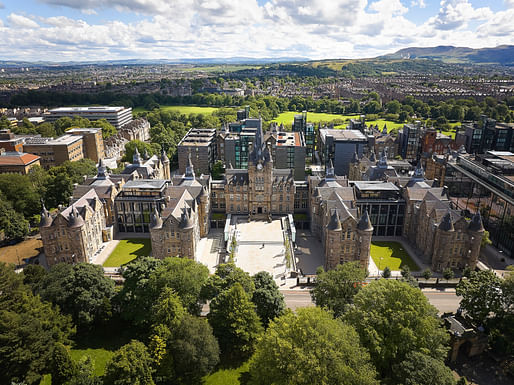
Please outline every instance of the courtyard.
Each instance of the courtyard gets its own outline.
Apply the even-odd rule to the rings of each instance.
[[[254,221],[248,222],[247,217],[237,217],[233,218],[237,243],[234,261],[236,265],[251,275],[253,275],[261,271],[267,271],[273,276],[279,285],[286,273],[287,264],[286,262],[284,238],[284,232],[281,221],[277,219],[271,222],[263,221]]]
[[[373,261],[380,271],[387,267],[393,271],[399,271],[403,265],[408,266],[411,271],[419,271],[420,267],[414,261],[401,243],[392,241],[372,241],[370,252]]]
[[[115,248],[103,264],[104,267],[118,267],[124,265],[140,256],[151,256],[151,243],[150,239],[139,238],[137,239],[128,239],[120,240]]]

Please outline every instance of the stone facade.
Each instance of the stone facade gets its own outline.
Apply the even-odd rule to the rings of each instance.
[[[40,230],[47,262],[49,266],[62,262],[70,263],[89,262],[91,257],[100,249],[103,241],[103,231],[105,227],[105,218],[103,206],[101,201],[93,188],[72,205],[61,211],[53,218],[44,206],[41,215]]]

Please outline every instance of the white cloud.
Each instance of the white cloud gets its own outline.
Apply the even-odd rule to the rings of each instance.
[[[35,21],[29,18],[19,14],[11,13],[7,18],[9,25],[15,28],[38,28],[39,26]]]
[[[445,30],[452,30],[464,27],[466,27],[468,21],[475,20],[484,20],[490,18],[493,14],[489,7],[484,7],[475,9],[468,0],[441,0],[441,7],[437,16],[428,20],[433,24],[436,29]]]
[[[411,2],[411,6],[414,7],[418,6],[420,8],[426,8],[426,4],[424,0],[412,0]]]
[[[97,12],[98,16],[86,20],[100,20],[95,23],[58,15],[51,17],[38,17],[13,13],[0,22],[0,52],[12,58],[62,60],[102,60],[118,58],[173,58],[246,56],[255,57],[299,56],[314,58],[345,58],[378,56],[408,46],[456,45],[477,47],[512,43],[514,9],[493,13],[488,7],[475,9],[467,0],[442,0],[439,12],[422,24],[417,25],[408,19],[408,9],[401,0],[322,0],[271,0],[260,7],[256,0],[179,0],[175,1],[155,0],[40,0],[75,8],[83,12]],[[136,13],[137,22],[105,21],[101,19],[103,8],[114,8],[124,12]],[[420,7],[423,0],[413,0]]]

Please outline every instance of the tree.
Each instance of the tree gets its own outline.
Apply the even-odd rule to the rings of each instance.
[[[401,268],[401,274],[404,279],[406,279],[410,277],[411,275],[410,269],[408,265],[402,265]]]
[[[202,298],[208,300],[214,298],[221,293],[221,292],[230,288],[236,283],[241,284],[247,294],[252,295],[255,289],[254,282],[249,274],[231,262],[224,264],[219,264],[214,275],[210,276],[202,289]]]
[[[481,241],[481,248],[483,249],[488,245],[492,244],[492,242],[490,239],[490,235],[489,231],[485,230]]]
[[[36,131],[44,137],[56,137],[57,135],[56,131],[52,123],[48,122],[44,122],[44,123],[39,124],[36,129]]]
[[[5,238],[9,240],[15,240],[20,239],[27,235],[29,231],[29,222],[24,218],[23,214],[18,212],[13,209],[9,201],[3,199],[0,191],[0,230],[3,230]]]
[[[123,267],[122,275],[125,280],[122,290],[118,294],[117,299],[121,307],[121,314],[123,318],[130,321],[137,326],[146,326],[150,323],[151,307],[153,306],[155,298],[154,293],[149,284],[149,280],[151,276],[162,263],[162,261],[151,257],[139,257]]]
[[[186,312],[177,294],[170,287],[165,287],[154,305],[151,312],[152,323],[166,325],[171,331],[179,325]]]
[[[285,307],[284,296],[280,292],[275,281],[270,273],[262,271],[256,274],[252,277],[255,287],[255,291],[253,292],[252,301],[256,306],[256,311],[264,326],[267,327],[270,321],[283,314]]]
[[[187,314],[182,318],[181,322],[173,332],[172,340],[169,346],[170,353],[173,358],[173,362],[175,377],[176,381],[181,384],[197,384],[201,383],[201,378],[210,373],[219,362],[219,346],[217,341],[213,334],[212,328],[206,320]]]
[[[326,272],[321,270],[317,276],[317,284],[311,291],[311,296],[316,305],[321,307],[325,307],[333,311],[336,317],[340,316],[345,313],[348,307],[353,301],[354,296],[358,293],[361,288],[361,283],[366,279],[366,271],[360,267],[359,262],[349,262],[351,263],[339,264],[333,269]]]
[[[427,280],[431,278],[432,276],[432,271],[428,268],[426,268],[423,272],[422,274],[425,279]]]
[[[38,292],[43,300],[49,301],[59,306],[64,313],[71,315],[77,326],[85,328],[89,327],[95,322],[103,321],[110,316],[111,309],[110,300],[114,294],[114,283],[111,279],[104,276],[102,267],[97,265],[86,263],[81,263],[74,265],[60,263],[52,267],[48,273],[43,278]]]
[[[450,268],[445,268],[443,272],[443,278],[447,280],[449,280],[453,278],[454,277],[454,273],[452,269]]]
[[[144,344],[138,341],[133,340],[116,351],[107,364],[104,377],[104,385],[153,385],[151,359],[149,354]]]
[[[26,266],[23,270],[23,283],[31,288],[33,292],[36,292],[43,279],[47,272],[43,266],[32,264]]]
[[[223,162],[220,160],[219,160],[214,163],[211,174],[213,179],[218,180],[216,179],[220,179],[224,172]]]
[[[0,174],[0,193],[2,193],[2,200],[4,199],[11,203],[12,208],[18,213],[22,213],[27,218],[39,213],[41,208],[40,197],[32,184],[30,179],[27,175],[15,174]]]
[[[405,282],[393,280],[380,280],[372,282],[362,289],[354,298],[354,305],[345,318],[355,327],[361,338],[363,345],[367,348],[378,371],[383,378],[389,378],[393,373],[393,364],[404,360],[409,352],[421,352],[439,360],[444,360],[448,349],[446,345],[449,339],[447,332],[441,327],[441,323],[437,315],[437,309],[431,305],[420,290],[411,286]]]
[[[67,385],[104,385],[100,378],[94,375],[94,369],[92,360],[90,356],[86,355],[81,358],[76,362],[75,367],[75,372],[72,378]]]
[[[460,307],[479,325],[485,325],[490,315],[499,313],[501,309],[501,280],[493,271],[485,270],[484,271],[472,272],[467,280],[463,280],[457,285],[456,294],[462,297]]]
[[[186,258],[170,257],[163,260],[151,275],[148,282],[150,290],[152,290],[151,295],[157,298],[160,292],[166,287],[172,288],[180,298],[183,305],[191,314],[199,314],[201,309],[200,300],[200,291],[207,280],[209,275],[208,268],[202,264]]]
[[[401,104],[396,100],[392,100],[386,104],[386,108],[389,113],[395,114],[399,114],[401,108]]]
[[[57,343],[69,344],[69,338],[73,331],[70,317],[61,315],[57,309],[53,308],[50,304],[41,302],[38,296],[34,296],[28,287],[24,285],[22,275],[16,274],[11,266],[0,263],[0,367],[0,383],[9,385],[12,381],[23,382],[30,384],[39,384],[42,374],[48,373],[51,356],[52,346]]]
[[[102,135],[103,139],[106,139],[116,134],[117,132],[116,128],[112,125],[105,119],[100,119],[91,123],[91,126],[94,127],[98,128],[102,128]]]
[[[408,112],[407,112],[403,110],[401,112],[400,110],[399,116],[398,118],[399,122],[405,122],[409,117],[409,116]]]
[[[406,385],[455,385],[456,382],[450,369],[441,361],[419,352],[414,352],[407,354],[406,359],[398,365],[398,369],[395,372],[396,383],[400,383]]]
[[[319,308],[299,308],[296,315],[289,311],[284,315],[271,322],[269,328],[258,344],[255,353],[250,362],[250,384],[301,385],[314,384],[340,384],[344,385],[359,384],[378,384],[376,377],[376,372],[371,363],[369,354],[361,345],[359,337],[354,328],[338,319],[334,319],[330,313]]]
[[[250,356],[253,352],[257,340],[263,331],[259,318],[255,311],[255,306],[252,302],[240,283],[235,283],[231,288],[220,293],[210,304],[210,312],[208,316],[209,322],[213,329],[214,334],[218,340],[222,353],[233,358],[238,358],[243,359]]]
[[[52,385],[64,385],[74,376],[75,372],[75,366],[70,354],[66,347],[61,343],[56,343],[53,348],[51,359],[50,368],[50,373],[52,377]]]
[[[384,269],[382,274],[383,278],[387,278],[386,279],[391,277],[391,270],[387,265]]]

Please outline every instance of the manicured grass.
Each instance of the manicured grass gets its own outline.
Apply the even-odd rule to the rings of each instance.
[[[382,119],[378,119],[380,120],[366,121],[367,126],[368,125],[376,125],[378,124],[379,129],[381,132],[385,124],[387,127],[388,132],[395,128],[402,128],[404,125],[404,123],[399,123],[392,121]]]
[[[175,106],[161,106],[160,110],[168,112],[175,111],[184,114],[188,115],[192,113],[195,114],[210,114],[219,108],[213,107],[189,106],[173,105]],[[137,107],[133,109],[134,113],[149,111],[142,107]]]
[[[86,349],[71,349],[70,354],[74,361],[77,362],[84,356],[90,356],[94,364],[94,374],[97,376],[102,376],[105,371],[106,365],[110,358],[113,356],[114,352],[101,348],[93,349],[90,348]]]
[[[247,362],[237,368],[231,369],[220,369],[213,373],[203,378],[203,385],[240,385],[240,376],[249,370],[249,363]]]
[[[420,269],[405,250],[401,244],[397,242],[376,241],[372,241],[370,253],[377,267],[382,271],[386,266],[395,271],[400,270],[401,266],[406,265],[410,268],[411,271],[419,271]]]
[[[151,244],[150,239],[128,239],[124,240],[121,240],[114,250],[104,263],[103,266],[106,267],[118,267],[123,265],[127,263],[140,256],[149,256],[151,251]]]
[[[342,120],[344,121],[349,119],[358,117],[358,115],[344,115],[324,113],[307,112],[307,121],[311,123],[324,122],[330,122],[334,120]],[[302,113],[300,112],[288,111],[282,113],[276,118],[272,121],[279,124],[283,123],[286,129],[290,129],[294,120],[294,115]]]

